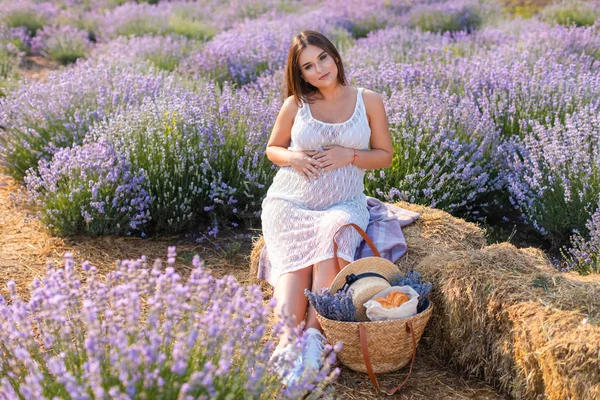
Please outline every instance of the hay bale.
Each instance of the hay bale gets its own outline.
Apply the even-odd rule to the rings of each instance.
[[[399,266],[404,269],[414,268],[417,263],[429,254],[436,251],[445,252],[453,250],[469,250],[482,248],[486,243],[484,232],[474,224],[454,217],[444,211],[405,202],[398,202],[397,206],[413,211],[418,212],[421,216],[417,221],[403,228],[403,232],[408,246],[408,251],[398,262]],[[250,279],[253,283],[257,281],[258,264],[260,253],[264,245],[264,240],[261,236],[255,239],[250,259]]]
[[[445,252],[435,252],[424,258],[415,268],[434,284],[432,299],[437,307],[422,342],[438,356],[453,364],[467,375],[479,376],[515,398],[534,399],[600,399],[600,277],[581,277],[556,271],[538,249],[526,249],[520,250],[509,244],[503,243],[478,250]]]
[[[261,251],[265,244],[263,236],[253,238],[253,244],[249,262],[250,266],[249,271],[249,278],[250,282],[254,283],[258,283],[258,276],[257,278],[259,260]]]
[[[403,270],[413,269],[424,257],[437,252],[445,253],[450,251],[469,250],[479,249],[486,245],[486,239],[483,230],[474,224],[455,217],[444,211],[420,205],[403,202],[397,202],[397,206],[419,213],[420,217],[416,222],[404,227],[402,231],[405,237],[408,249],[406,254],[400,258],[397,263]]]

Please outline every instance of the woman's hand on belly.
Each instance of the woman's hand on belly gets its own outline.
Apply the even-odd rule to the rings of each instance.
[[[316,154],[313,158],[321,162],[323,167],[323,172],[326,172],[343,167],[352,163],[354,159],[354,149],[339,146],[335,145],[329,146],[323,146],[324,151]]]
[[[290,158],[290,166],[296,170],[308,183],[312,177],[315,181],[322,174],[321,170],[323,163],[312,156],[319,154],[315,151],[298,151],[294,152]]]

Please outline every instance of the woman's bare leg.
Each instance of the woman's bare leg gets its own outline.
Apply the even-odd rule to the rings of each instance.
[[[304,319],[307,311],[308,300],[304,292],[305,289],[311,289],[313,277],[313,266],[280,275],[275,285],[273,295],[277,302],[274,312],[276,324],[281,320],[281,314],[282,310],[288,315],[295,318],[295,326],[299,325]],[[284,347],[289,341],[289,331],[284,331],[281,335],[278,347]]]
[[[340,270],[340,265],[335,258],[330,258],[315,264],[313,268],[312,292],[319,291],[323,288],[328,288]],[[309,304],[307,315],[307,322],[304,329],[315,328],[321,331],[321,327],[317,319],[316,312],[314,308]],[[340,259],[340,261],[342,268],[349,264],[346,260]]]

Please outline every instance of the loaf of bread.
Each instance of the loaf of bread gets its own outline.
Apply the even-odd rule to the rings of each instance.
[[[388,309],[401,306],[404,302],[410,301],[408,295],[401,292],[393,291],[385,297],[381,297],[373,299],[380,303],[383,307]]]

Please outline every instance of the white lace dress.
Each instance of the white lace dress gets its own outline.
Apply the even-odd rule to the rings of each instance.
[[[365,170],[352,164],[324,173],[315,180],[308,182],[292,167],[281,167],[273,181],[262,204],[262,228],[271,268],[269,275],[269,282],[273,287],[281,274],[302,269],[323,260],[333,257],[332,237],[340,226],[352,222],[366,230],[369,218],[364,187],[364,178]],[[368,149],[371,133],[362,96],[363,88],[359,88],[353,114],[350,119],[342,123],[325,123],[313,118],[308,104],[304,104],[299,108],[292,127],[290,151],[310,150],[322,151],[322,147],[328,145],[336,145],[359,150]],[[339,257],[350,262],[354,260],[355,251],[362,239],[352,227],[345,227],[336,237]]]

